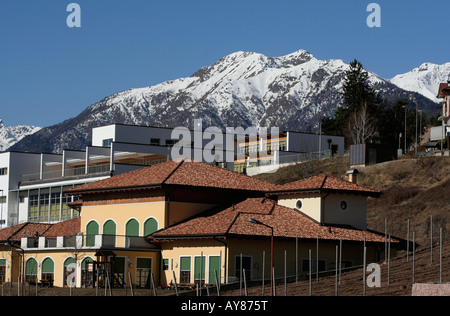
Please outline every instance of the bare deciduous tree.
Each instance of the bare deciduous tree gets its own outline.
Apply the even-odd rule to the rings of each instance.
[[[349,138],[353,144],[363,144],[368,142],[373,139],[376,134],[377,130],[376,126],[375,121],[369,114],[367,108],[367,104],[364,104],[361,108],[353,112],[350,117],[348,123],[348,128],[347,132]]]

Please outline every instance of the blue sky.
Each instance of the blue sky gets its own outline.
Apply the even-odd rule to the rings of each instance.
[[[129,89],[154,85],[167,80],[189,76],[201,67],[209,65],[226,55],[236,51],[252,51],[274,57],[288,54],[304,48],[319,59],[341,59],[348,63],[356,58],[368,69],[386,78],[409,71],[425,62],[441,64],[450,61],[450,44],[443,34],[449,27],[448,0],[425,1],[388,0],[384,1],[364,0],[276,0],[128,0],[38,0],[2,0],[0,6],[0,116],[8,126],[22,124],[44,126],[53,125],[75,116],[89,106],[114,93]],[[67,15],[66,6],[73,1],[81,6],[81,28],[69,28],[66,23]],[[377,2],[381,8],[381,28],[369,28],[366,23],[368,3]]]

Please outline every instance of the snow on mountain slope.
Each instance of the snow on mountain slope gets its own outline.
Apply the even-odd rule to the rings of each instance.
[[[5,126],[1,118],[0,119],[0,152],[7,150],[9,148],[18,142],[26,136],[34,133],[40,130],[40,127],[28,126],[23,126],[23,125],[11,127]]]
[[[193,128],[193,119],[203,119],[203,127],[216,126],[220,128],[231,127],[266,126],[278,127],[282,130],[301,131],[316,130],[320,118],[333,116],[337,108],[342,105],[341,93],[345,72],[351,67],[340,59],[320,60],[305,50],[300,50],[288,55],[279,57],[268,57],[260,53],[238,51],[222,58],[212,65],[201,68],[190,77],[167,81],[154,86],[127,90],[108,97],[89,107],[76,117],[59,124],[45,128],[35,134],[24,139],[12,148],[16,150],[55,152],[61,152],[64,148],[83,149],[90,141],[90,134],[93,127],[115,123],[150,126]],[[369,71],[369,82],[386,100],[391,101],[399,98],[408,99],[410,93]],[[434,103],[417,93],[414,98],[424,106],[434,107]]]
[[[405,90],[409,91],[418,92],[436,103],[440,101],[436,97],[438,90],[439,84],[445,82],[450,79],[450,63],[439,65],[431,63],[425,63],[420,66],[407,73],[398,75],[391,79],[390,82]]]

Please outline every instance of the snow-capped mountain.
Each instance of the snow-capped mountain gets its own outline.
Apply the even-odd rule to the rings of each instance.
[[[204,127],[211,126],[224,127],[275,126],[281,130],[300,131],[315,130],[321,118],[334,115],[336,108],[341,105],[340,93],[345,73],[350,66],[341,60],[319,60],[305,50],[300,50],[291,54],[280,57],[268,57],[262,54],[249,52],[237,52],[224,57],[212,65],[200,69],[189,77],[169,81],[153,86],[129,90],[112,95],[89,107],[79,115],[62,123],[43,129],[37,133],[24,139],[11,149],[17,150],[59,152],[66,148],[75,149],[82,149],[90,143],[90,134],[93,127],[114,123],[151,126],[174,127],[182,126],[193,129],[193,119],[202,119]],[[410,99],[410,93],[401,89],[374,73],[369,72],[369,81],[388,102],[400,98],[422,103],[421,107],[431,109],[437,105],[416,92]]]
[[[30,135],[40,130],[40,127],[30,126],[26,126],[22,125],[13,127],[5,126],[1,118],[0,119],[0,152],[7,150],[9,148],[25,137],[25,136]]]
[[[439,65],[431,63],[425,63],[411,71],[403,74],[398,75],[391,79],[390,82],[405,90],[417,92],[423,95],[437,103],[440,100],[436,98],[438,88],[440,83],[447,82],[450,78],[450,63]]]

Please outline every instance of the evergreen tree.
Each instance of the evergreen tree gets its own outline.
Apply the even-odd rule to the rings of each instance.
[[[385,104],[368,82],[368,74],[360,62],[355,59],[350,65],[350,69],[346,73],[341,94],[343,102],[343,105],[336,110],[334,119],[327,118],[322,121],[324,133],[328,133],[345,137],[346,146],[356,143],[374,141],[378,133],[379,124]]]

